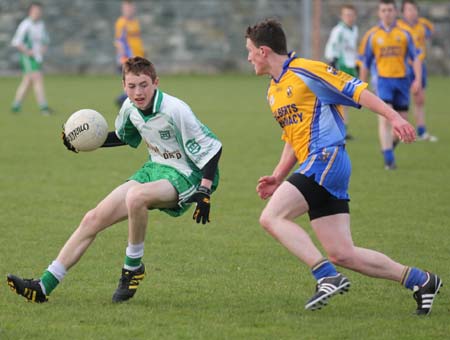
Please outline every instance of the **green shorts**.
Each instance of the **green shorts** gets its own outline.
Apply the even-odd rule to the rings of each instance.
[[[21,56],[20,60],[23,73],[37,72],[42,70],[42,63],[37,62],[33,57],[23,54],[21,54]]]
[[[347,67],[344,65],[338,65],[340,71],[342,71],[354,77],[358,77],[358,76],[356,68],[351,68]]]
[[[173,167],[149,161],[142,166],[142,167],[127,180],[134,180],[140,183],[147,183],[163,179],[168,180],[174,187],[177,191],[179,196],[178,207],[172,208],[161,208],[160,210],[174,217],[180,216],[188,210],[191,204],[185,202],[196,190],[201,180],[201,174],[197,176],[193,175],[188,177],[177,170]],[[217,172],[212,187],[212,193],[217,188],[219,176]]]

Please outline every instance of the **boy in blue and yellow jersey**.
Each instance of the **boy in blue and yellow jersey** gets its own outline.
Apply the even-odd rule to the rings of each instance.
[[[288,53],[283,29],[277,21],[267,20],[246,28],[246,45],[248,52],[248,61],[252,63],[257,75],[270,75],[271,79],[267,97],[273,116],[283,130],[282,138],[285,143],[281,158],[272,175],[260,177],[257,187],[258,195],[263,199],[271,198],[260,217],[260,224],[296,257],[310,267],[317,282],[316,293],[306,302],[305,309],[314,310],[326,305],[330,296],[348,291],[351,282],[336,270],[335,264],[374,277],[394,280],[415,291],[414,296],[417,303],[416,314],[429,314],[433,300],[441,285],[441,280],[437,275],[398,263],[381,253],[355,246],[351,237],[350,224],[348,186],[351,170],[351,164],[345,148],[345,130],[342,117],[342,105],[358,107],[362,105],[383,116],[391,123],[396,134],[407,144],[415,140],[415,129],[394,110],[367,89],[367,84],[326,64],[301,58],[293,53]],[[295,223],[296,217],[308,213],[313,230],[329,258],[324,258],[307,233]],[[296,162],[300,163],[299,168],[285,180]]]
[[[427,71],[425,62],[426,52],[426,42],[431,36],[434,30],[433,24],[428,20],[419,16],[419,10],[416,1],[412,0],[404,0],[402,3],[402,13],[403,19],[398,20],[399,27],[406,30],[411,34],[419,53],[419,58],[422,64],[422,85],[417,92],[413,94],[415,117],[418,140],[424,140],[433,142],[437,142],[437,137],[430,135],[427,131],[425,121],[425,113],[424,109],[425,99],[425,91],[427,80]],[[414,79],[414,74],[410,63],[409,66],[409,74],[412,79]]]
[[[420,86],[421,76],[421,65],[420,61],[417,57],[417,52],[411,36],[408,32],[397,26],[396,19],[396,9],[394,0],[381,0],[379,3],[378,12],[380,23],[372,31],[368,38],[364,54],[364,62],[361,69],[361,79],[366,82],[367,76],[367,70],[375,59],[376,69],[377,67],[377,95],[396,110],[406,119],[409,106],[410,98],[409,94],[410,90],[410,85],[413,93],[417,92]],[[381,147],[384,159],[385,168],[389,170],[396,168],[394,153],[394,139],[390,123],[381,116],[379,119],[379,135]],[[408,60],[412,60],[413,64],[415,79],[411,84],[408,74]]]
[[[127,61],[129,58],[138,56],[140,57],[144,57],[145,51],[143,45],[139,20],[135,16],[136,10],[134,2],[131,0],[126,0],[122,2],[121,13],[123,14],[116,20],[115,27],[115,39],[114,43],[116,50],[116,59],[119,70],[121,73],[123,63]],[[127,98],[126,94],[123,93],[117,97],[116,104],[120,107]]]
[[[373,26],[370,30],[365,33],[361,39],[360,43],[358,47],[358,55],[356,63],[359,70],[361,70],[365,59],[364,54],[367,44],[368,40],[372,33],[374,31],[378,28]],[[370,81],[371,89],[375,94],[377,90],[377,77],[376,64],[374,60],[372,60],[372,62],[369,69],[370,69]]]

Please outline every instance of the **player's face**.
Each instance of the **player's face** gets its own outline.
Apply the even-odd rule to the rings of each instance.
[[[34,21],[38,21],[41,18],[42,14],[42,10],[40,6],[34,5],[32,6],[31,7],[29,13],[30,18]]]
[[[150,105],[152,99],[159,82],[159,80],[157,77],[153,82],[150,76],[143,74],[136,75],[132,73],[125,74],[125,79],[123,83],[124,89],[128,97],[136,107],[142,110],[147,109]]]
[[[416,6],[410,3],[405,3],[403,9],[403,16],[406,21],[410,22],[414,22],[417,20],[418,16],[418,10]]]
[[[267,61],[265,57],[263,49],[260,47],[256,47],[254,43],[248,38],[247,37],[246,43],[246,47],[248,52],[248,56],[247,58],[250,63],[254,66],[254,68],[256,75],[259,75],[268,74],[268,66]]]
[[[122,5],[122,12],[123,16],[129,19],[133,18],[135,14],[135,7],[133,3],[124,2]]]
[[[392,4],[380,4],[379,7],[378,14],[380,19],[383,23],[385,26],[389,26],[395,21],[397,13],[396,10],[395,6]]]
[[[356,20],[356,12],[353,10],[349,8],[343,8],[341,14],[341,18],[342,20],[346,25],[350,27],[353,26]]]

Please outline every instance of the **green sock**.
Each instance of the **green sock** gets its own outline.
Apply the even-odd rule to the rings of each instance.
[[[45,294],[48,295],[54,290],[59,283],[59,282],[55,276],[50,272],[47,269],[40,278],[41,282],[45,289]]]
[[[19,112],[21,109],[21,104],[18,102],[14,102],[11,107],[11,110],[14,112]]]
[[[134,258],[130,258],[132,257],[125,256],[125,259],[124,268],[130,270],[135,270],[139,268],[141,264],[141,261],[142,257]]]

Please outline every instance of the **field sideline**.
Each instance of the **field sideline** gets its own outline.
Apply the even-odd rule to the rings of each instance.
[[[366,111],[350,110],[350,132],[356,139],[347,144],[354,168],[350,187],[353,237],[357,245],[379,250],[403,263],[431,270],[439,274],[445,283],[429,317],[419,318],[413,315],[416,305],[411,292],[392,282],[372,279],[343,269],[353,284],[348,295],[335,297],[324,310],[313,312],[304,311],[304,304],[314,291],[314,282],[309,270],[259,228],[258,217],[264,204],[254,192],[258,177],[271,173],[279,158],[282,147],[280,129],[271,116],[265,97],[267,79],[248,75],[192,76],[162,76],[159,88],[186,101],[202,122],[209,126],[223,142],[223,155],[220,163],[221,183],[212,200],[211,224],[205,227],[191,221],[192,210],[177,220],[155,211],[150,213],[144,260],[149,272],[132,301],[121,305],[113,305],[110,300],[119,278],[127,240],[127,224],[121,223],[99,235],[91,248],[44,305],[31,304],[10,292],[5,279],[8,272],[27,277],[38,277],[53,259],[87,210],[141,166],[148,156],[142,144],[137,150],[123,147],[76,154],[66,151],[60,140],[61,125],[73,111],[83,108],[91,108],[103,113],[112,129],[117,111],[112,101],[121,90],[118,76],[48,76],[45,81],[50,103],[57,113],[49,118],[39,115],[32,93],[28,98],[22,113],[15,115],[8,111],[20,78],[3,78],[0,84],[2,141],[0,145],[0,231],[0,339],[232,339],[448,339],[450,332],[450,275],[449,268],[450,246],[449,228],[450,222],[450,118],[448,93],[450,78],[436,77],[429,79],[427,98],[428,125],[431,133],[440,137],[437,143],[417,142],[411,145],[400,145],[396,151],[398,170],[384,171],[378,145],[376,116]],[[310,233],[309,221],[302,217],[299,221]]]

